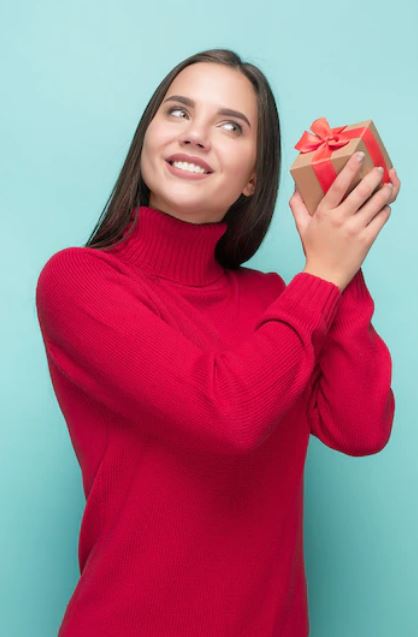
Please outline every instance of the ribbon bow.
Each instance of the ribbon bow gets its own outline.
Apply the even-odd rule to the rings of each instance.
[[[346,127],[346,126],[331,128],[326,118],[322,117],[315,120],[311,125],[311,132],[305,131],[295,146],[296,149],[303,153],[310,152],[321,147],[333,149],[339,148],[349,143],[350,138],[341,134]]]

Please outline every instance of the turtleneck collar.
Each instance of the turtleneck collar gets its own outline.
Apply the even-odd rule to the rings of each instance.
[[[147,206],[138,206],[132,210],[131,220],[126,229],[120,242],[111,247],[110,251],[118,254],[121,259],[145,271],[170,280],[189,285],[200,286],[213,282],[224,274],[224,269],[215,258],[215,248],[217,243],[227,230],[227,223],[223,221],[197,224],[181,220],[158,209]],[[133,226],[132,234],[125,239],[125,235],[129,234],[131,225]]]

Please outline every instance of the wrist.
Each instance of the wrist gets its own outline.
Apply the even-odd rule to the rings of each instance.
[[[346,282],[340,277],[334,273],[329,273],[329,272],[318,267],[312,266],[306,264],[303,270],[303,272],[307,273],[320,278],[336,285],[340,290],[342,292],[346,286]]]

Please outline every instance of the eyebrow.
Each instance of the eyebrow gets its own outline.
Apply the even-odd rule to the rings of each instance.
[[[222,107],[218,110],[218,114],[236,117],[246,122],[251,129],[251,125],[247,117],[242,113],[238,111],[226,107]],[[168,101],[177,101],[185,104],[190,107],[194,107],[196,103],[192,99],[185,96],[177,95],[172,95],[164,100],[164,103]]]

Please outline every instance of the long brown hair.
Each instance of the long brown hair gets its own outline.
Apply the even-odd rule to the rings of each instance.
[[[149,205],[149,190],[142,178],[140,170],[140,161],[144,137],[149,124],[155,115],[169,87],[176,76],[187,66],[199,62],[209,62],[226,65],[239,70],[252,82],[258,101],[258,124],[255,192],[250,196],[241,195],[230,207],[223,218],[227,225],[227,230],[217,244],[215,257],[224,268],[236,269],[254,255],[264,238],[272,219],[277,195],[281,164],[281,138],[279,117],[273,93],[267,79],[260,69],[251,63],[243,62],[236,52],[226,49],[211,49],[193,55],[176,65],[161,82],[150,99],[140,120],[134,135],[122,168],[112,191],[96,225],[85,246],[100,249],[108,247],[119,241],[130,221],[133,208],[142,205]]]

